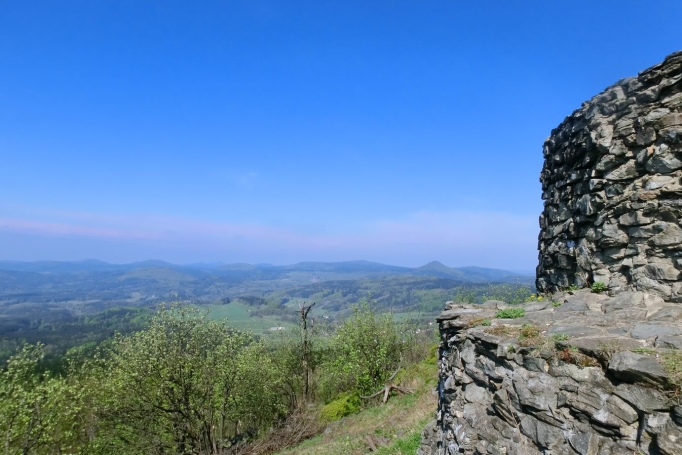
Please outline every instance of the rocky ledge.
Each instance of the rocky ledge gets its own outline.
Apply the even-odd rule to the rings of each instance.
[[[682,411],[680,390],[682,377],[682,307],[663,301],[660,297],[642,292],[625,292],[613,297],[582,290],[556,294],[543,300],[519,305],[509,305],[500,301],[489,301],[482,305],[471,305],[449,302],[438,320],[441,334],[437,416],[424,431],[419,455],[488,454],[569,454],[592,455],[621,454],[682,454]]]

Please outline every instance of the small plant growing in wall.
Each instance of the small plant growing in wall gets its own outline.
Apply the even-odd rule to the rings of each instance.
[[[606,291],[607,287],[605,283],[597,281],[592,284],[591,288],[592,292],[597,293],[601,293]]]
[[[663,353],[663,366],[669,378],[668,380],[678,404],[682,403],[682,351],[678,350],[669,350]]]
[[[490,326],[492,321],[488,318],[475,318],[470,321],[469,325],[470,327],[485,326]]]
[[[556,342],[558,342],[567,341],[570,337],[566,334],[560,333],[556,333],[552,335],[552,339]]]
[[[521,308],[508,308],[498,311],[496,314],[496,318],[508,319],[512,319],[521,318],[525,316],[525,309]]]

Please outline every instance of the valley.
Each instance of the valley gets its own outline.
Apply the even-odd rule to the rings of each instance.
[[[43,261],[39,262],[0,262],[0,358],[6,358],[24,343],[45,343],[55,357],[75,347],[88,349],[117,333],[128,333],[142,329],[160,304],[176,302],[206,310],[211,319],[226,319],[229,326],[267,337],[277,334],[279,327],[290,328],[298,322],[299,305],[314,303],[313,320],[319,323],[331,323],[345,319],[350,314],[352,306],[362,301],[368,302],[377,312],[391,312],[399,320],[407,320],[427,325],[449,299],[474,302],[492,298],[521,301],[532,292],[532,277],[502,270],[473,267],[451,268],[435,261],[418,268],[400,267],[364,261],[325,263],[306,262],[283,266],[239,264],[205,264],[177,265],[159,261],[148,261],[122,265],[91,260],[76,262]]]

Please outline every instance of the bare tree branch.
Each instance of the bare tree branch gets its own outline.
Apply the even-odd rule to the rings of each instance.
[[[383,393],[382,403],[385,404],[390,396],[391,391],[395,390],[396,391],[403,394],[410,394],[414,393],[413,390],[406,388],[402,388],[396,385],[391,382],[395,377],[402,367],[399,367],[390,377],[382,389],[373,394],[368,396],[364,396],[360,395],[360,398],[365,399],[370,399],[380,395]]]

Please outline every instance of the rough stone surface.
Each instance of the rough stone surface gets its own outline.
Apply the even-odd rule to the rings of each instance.
[[[679,313],[670,310],[679,306],[648,293],[627,291],[612,298],[581,290],[554,294],[541,301],[524,304],[525,316],[519,319],[496,319],[498,303],[485,306],[449,303],[438,319],[440,328],[438,399],[436,418],[424,429],[418,455],[490,454],[533,455],[682,454],[682,408],[672,392],[675,387],[661,359],[677,335],[669,335],[680,328]],[[652,323],[646,318],[668,313],[671,318]],[[639,319],[633,319],[634,310]]]
[[[536,285],[540,292],[555,292],[573,285],[580,287],[601,281],[613,295],[626,290],[638,290],[657,295],[669,301],[682,302],[682,285],[678,282],[682,268],[682,229],[679,221],[682,217],[682,51],[669,56],[660,64],[641,72],[637,77],[621,80],[584,104],[554,130],[544,144],[544,165],[540,178],[545,209],[540,217],[539,256]]]

